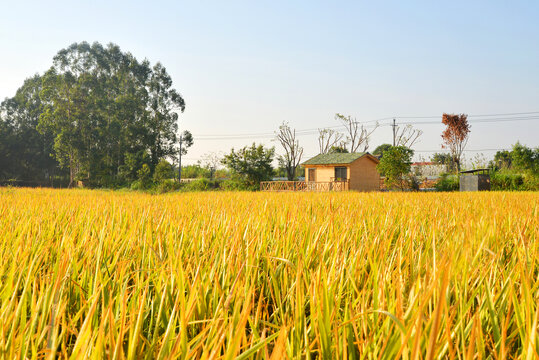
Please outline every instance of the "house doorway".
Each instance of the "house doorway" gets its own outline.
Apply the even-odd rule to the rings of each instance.
[[[314,182],[316,181],[315,170],[316,169],[309,169],[308,172],[308,181],[310,182]]]

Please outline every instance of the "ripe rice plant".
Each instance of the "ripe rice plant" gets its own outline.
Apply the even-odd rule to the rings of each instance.
[[[534,359],[539,356],[539,193],[256,193],[222,192],[156,195],[84,190],[8,189],[0,190],[0,359],[63,358],[163,359],[168,358],[234,359],[397,358],[410,359],[459,358],[511,358]]]

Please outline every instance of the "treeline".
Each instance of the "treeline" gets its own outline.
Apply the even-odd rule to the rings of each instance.
[[[124,52],[116,45],[110,44],[105,47],[98,43],[90,44],[84,42],[73,44],[57,53],[50,69],[43,74],[37,74],[26,80],[13,97],[4,100],[0,106],[0,180],[16,180],[46,185],[64,185],[71,186],[79,180],[89,187],[116,187],[129,185],[141,178],[153,177],[157,166],[162,159],[175,159],[179,150],[177,144],[178,114],[185,110],[185,100],[172,86],[172,80],[163,65],[158,63],[152,66],[148,60],[139,61],[130,53]],[[190,134],[185,132],[184,145],[193,144]]]
[[[486,164],[474,164],[473,168],[489,168],[490,172],[491,190],[508,191],[539,191],[539,148],[532,148],[518,142],[513,145],[511,150],[507,150],[497,151],[493,159]],[[448,174],[444,174],[436,185],[436,189],[442,191],[457,191],[459,188],[459,176]],[[446,154],[437,153],[431,158],[435,163],[446,165],[451,172],[455,172],[455,168],[451,166],[451,157]]]

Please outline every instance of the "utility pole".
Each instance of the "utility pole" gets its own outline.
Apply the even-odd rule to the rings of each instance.
[[[391,125],[393,128],[393,146],[396,146],[396,142],[395,144],[396,138],[396,121],[397,120],[393,119],[393,124]]]
[[[180,135],[179,144],[180,144],[179,149],[179,161],[178,178],[178,179],[181,184],[181,175],[182,167],[181,165],[182,149],[183,135]]]

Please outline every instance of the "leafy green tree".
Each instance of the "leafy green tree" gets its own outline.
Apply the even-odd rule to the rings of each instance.
[[[167,161],[165,159],[161,159],[157,165],[155,169],[153,177],[155,182],[160,182],[164,180],[174,179],[175,176],[173,166]]]
[[[250,186],[256,186],[262,181],[270,180],[273,173],[272,163],[274,158],[275,152],[275,148],[265,148],[262,144],[257,146],[254,142],[251,146],[247,146],[237,151],[236,152],[233,148],[229,154],[224,156],[222,163],[230,169],[234,175],[246,182]]]
[[[345,146],[341,146],[337,145],[336,146],[332,146],[329,150],[329,153],[348,153],[348,151]]]
[[[437,164],[442,165],[447,165],[451,163],[452,159],[451,155],[447,153],[434,153],[431,158],[431,160]]]
[[[168,156],[172,156],[176,154],[175,148],[177,141],[176,135],[178,128],[178,112],[183,112],[185,108],[185,102],[181,95],[172,87],[172,80],[161,63],[157,63],[153,68],[150,74],[148,84],[149,108],[149,123],[148,132],[150,147],[150,152],[153,165],[157,165],[159,159]],[[192,143],[192,137],[190,139]]]
[[[498,169],[507,169],[511,168],[512,162],[511,155],[511,151],[505,150],[501,150],[503,151],[497,151],[494,157],[493,163],[493,167],[495,167]]]
[[[137,152],[125,154],[125,162],[120,166],[119,173],[119,177],[126,183],[131,183],[138,179],[138,172],[145,164],[148,165],[150,164],[150,158],[147,152],[142,150]]]
[[[1,111],[0,113],[0,176],[0,180],[4,180],[12,178],[11,174],[12,174],[15,168],[15,159],[13,151],[13,146],[11,142],[14,137],[13,134],[14,131],[12,126],[3,119]]]
[[[210,178],[210,171],[204,167],[203,167],[199,164],[196,164],[192,165],[182,166],[182,178],[190,179],[199,178]]]
[[[453,161],[453,157],[448,153],[434,153],[431,158],[431,161],[439,165],[445,165],[448,171],[453,173],[456,169],[455,164]]]
[[[135,189],[147,189],[151,187],[152,185],[152,180],[150,167],[146,164],[142,164],[144,165],[137,172],[137,176],[138,178],[136,182],[135,180]]]
[[[40,94],[44,104],[38,128],[41,133],[52,132],[54,139],[54,155],[60,165],[69,169],[71,185],[74,180],[85,180],[97,186],[106,186],[132,177],[141,168],[133,169],[133,154],[149,154],[149,166],[152,173],[161,159],[177,155],[177,144],[178,114],[184,111],[185,103],[182,97],[172,86],[172,80],[160,62],[151,68],[149,61],[138,62],[130,53],[123,53],[117,45],[111,44],[105,47],[98,43],[90,44],[83,42],[74,44],[58,52],[51,68],[43,77],[43,88]],[[192,137],[186,137],[186,141],[192,142]]]
[[[513,147],[511,153],[511,161],[515,169],[535,175],[539,175],[539,148],[533,149],[521,144],[518,141]]]
[[[383,158],[384,152],[393,146],[390,144],[381,144],[374,150],[373,155],[378,156],[381,158],[379,159]]]
[[[385,175],[385,182],[388,188],[396,188],[404,189],[408,187],[408,179],[405,177],[410,173],[413,153],[413,150],[410,149],[403,146],[392,147],[384,151],[384,155],[377,167],[379,171]]]
[[[0,171],[0,177],[7,177],[29,181],[50,182],[58,172],[58,164],[51,155],[54,139],[51,133],[40,133],[36,130],[43,107],[39,96],[42,86],[42,78],[35,74],[32,78],[26,79],[23,85],[17,91],[14,97],[5,99],[0,106],[0,111],[3,115],[0,121],[0,138],[5,137],[0,143],[0,152],[4,161],[0,160],[2,167]]]

